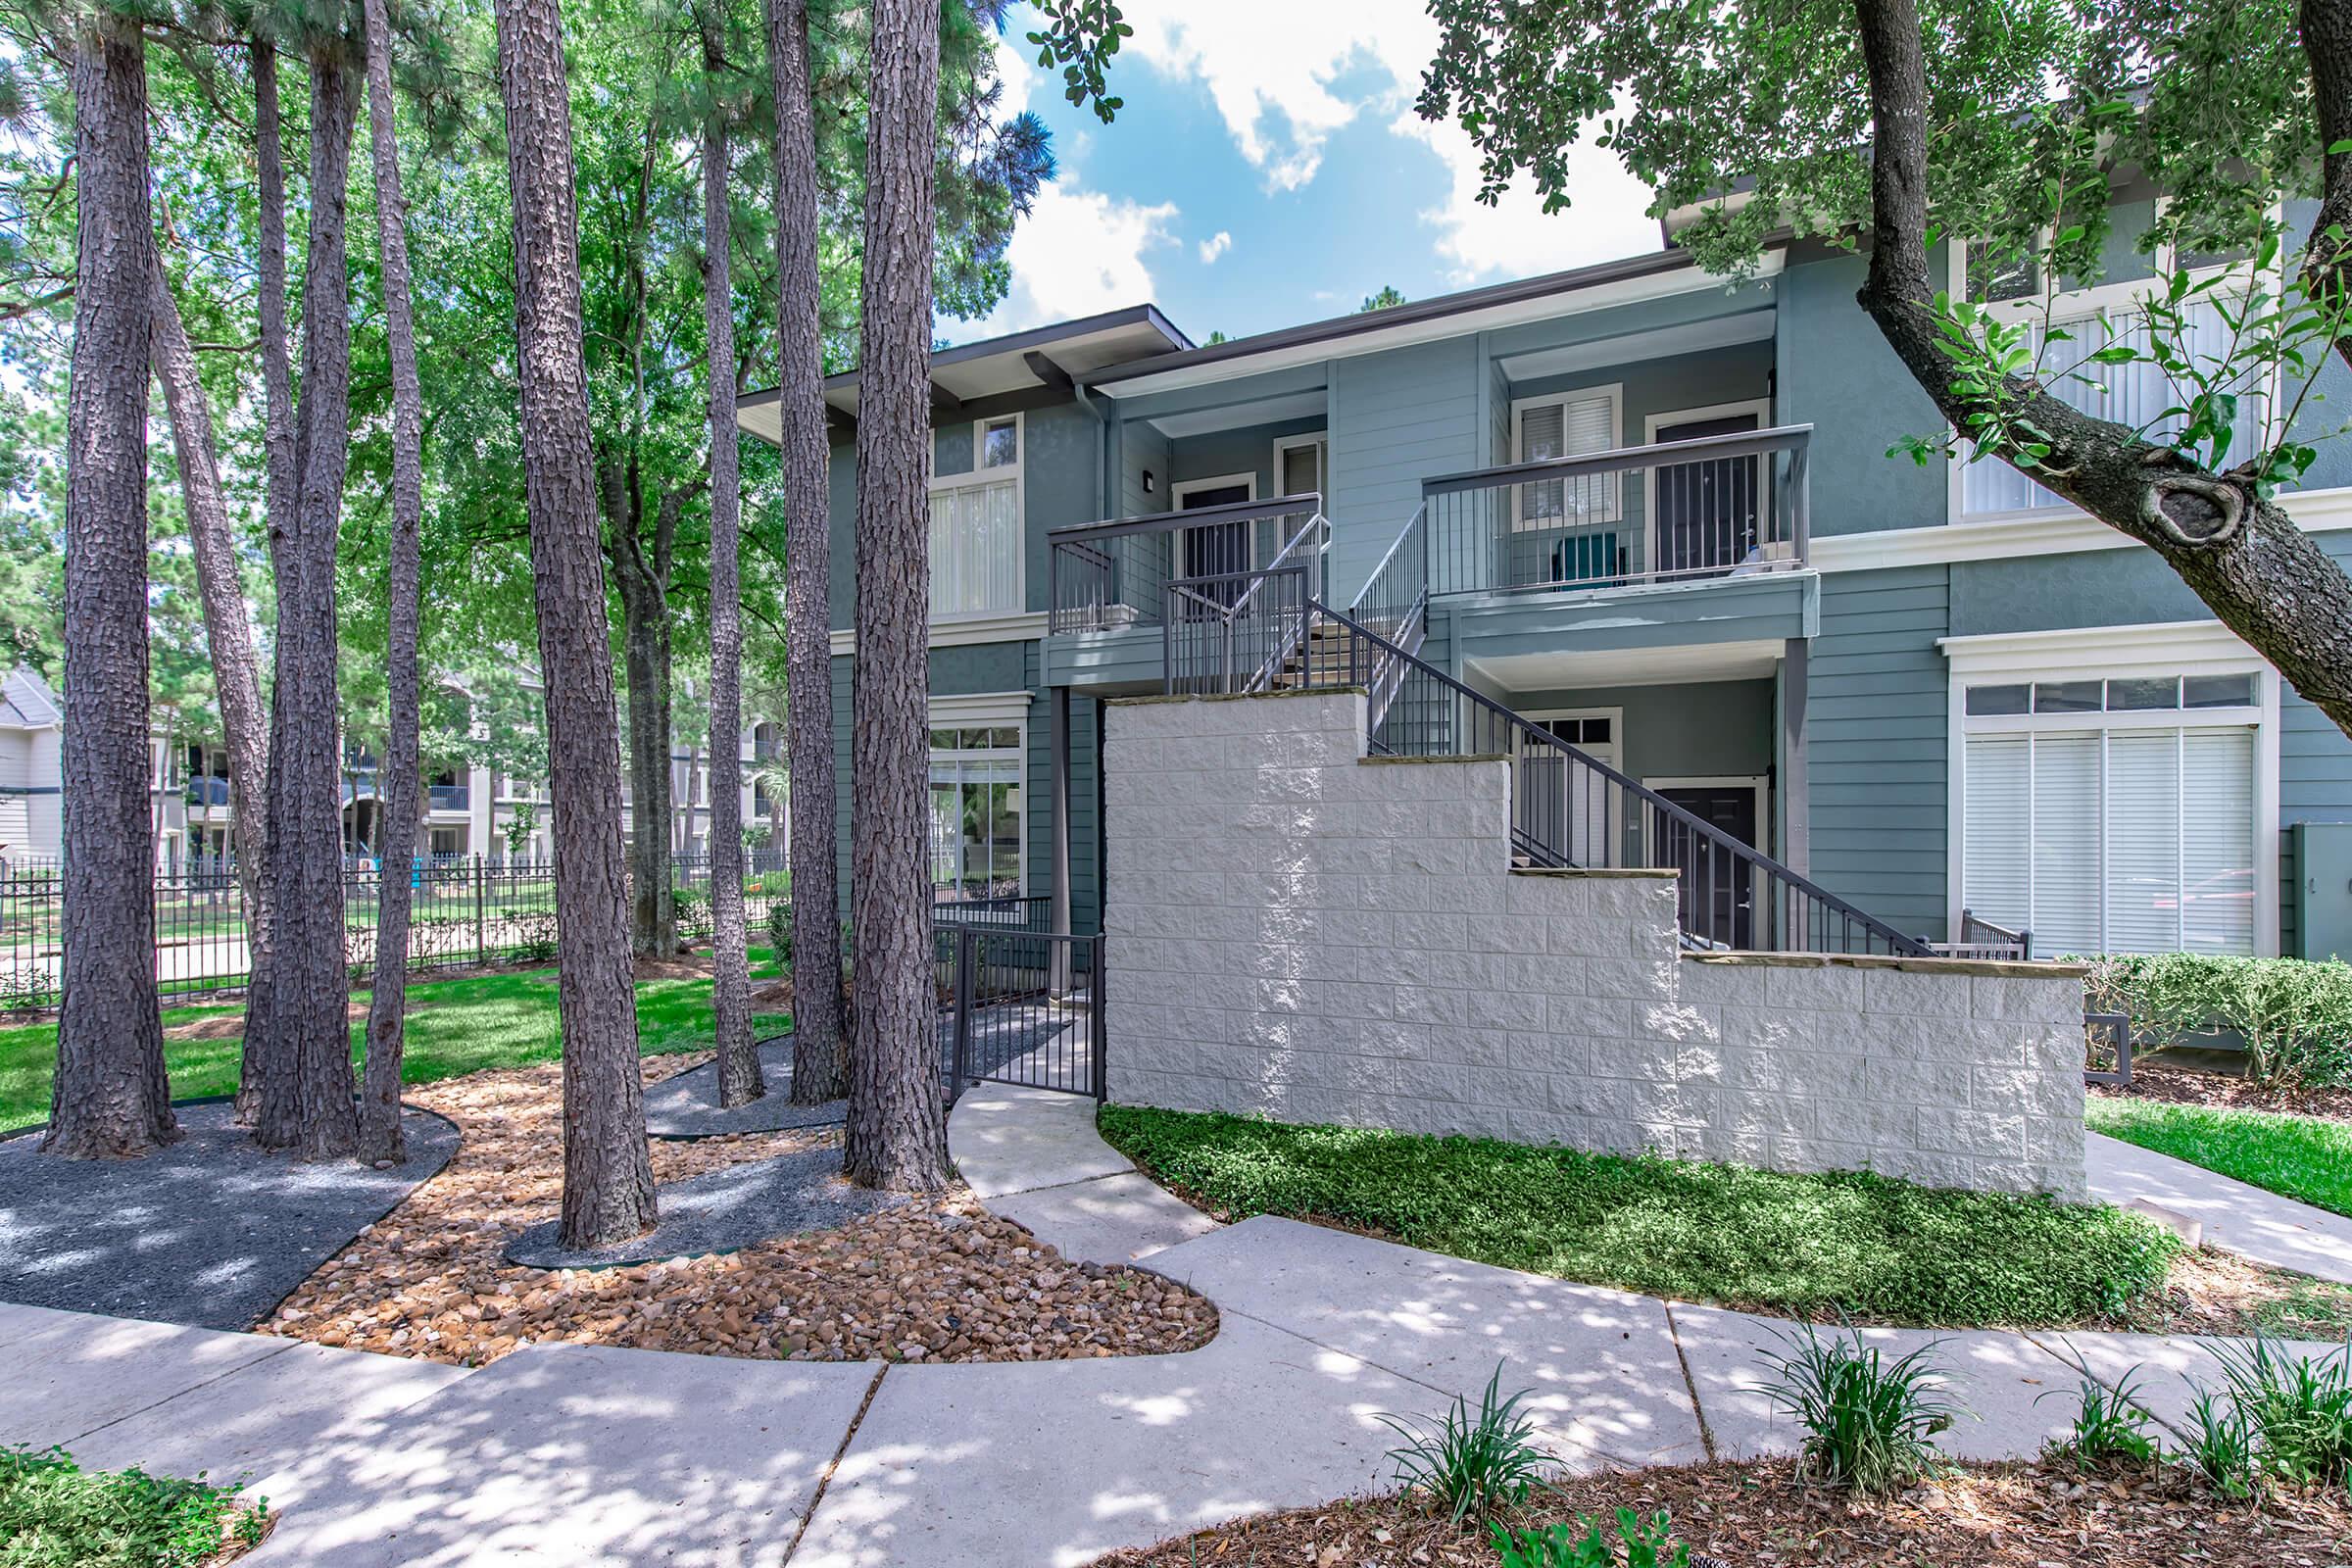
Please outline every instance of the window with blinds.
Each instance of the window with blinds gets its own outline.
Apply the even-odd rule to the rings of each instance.
[[[2036,715],[1973,721],[1965,740],[1961,903],[1985,919],[2033,932],[2036,953],[2254,953],[2257,936],[2254,724],[2243,723],[2148,722],[2147,682],[2108,681],[2105,710],[2074,719],[2070,709],[2042,707]],[[2004,686],[1971,691],[1971,713],[2008,707],[1998,699],[1980,708],[1976,695],[2023,690]]]
[[[1613,390],[1595,393],[1572,393],[1559,399],[1525,404],[1518,413],[1518,462],[1526,463],[1608,451],[1617,446],[1618,402]],[[1588,522],[1613,522],[1623,517],[1623,474],[1604,474],[1520,484],[1514,524],[1522,530],[1569,527]]]
[[[933,490],[930,497],[929,542],[931,577],[930,614],[934,617],[1020,612],[1020,557],[1019,481],[1008,478],[985,483],[964,483]]]
[[[2142,318],[2125,312],[2053,322],[2070,338],[2047,351],[2053,370],[2071,369],[2071,373],[2049,375],[2046,390],[2058,400],[2098,417],[2135,428],[2148,427],[2156,438],[2179,427],[2180,419],[2165,416],[2181,401],[2171,380],[2159,368],[2145,363],[2093,364],[2088,356],[2112,345],[2146,335]],[[2045,510],[2073,510],[2074,505],[2003,462],[1988,460],[1963,464],[1961,509],[1964,517],[2000,515]],[[2233,334],[2218,303],[2206,298],[2185,307],[2186,338],[2177,346],[2192,361],[2211,368],[2230,359]],[[2262,448],[2267,422],[2267,404],[2257,372],[2239,391],[2228,461],[2240,462]]]

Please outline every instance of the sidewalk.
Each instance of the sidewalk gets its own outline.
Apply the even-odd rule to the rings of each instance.
[[[2100,1201],[2125,1205],[2142,1200],[2203,1223],[2203,1241],[2262,1263],[2352,1285],[2352,1219],[2285,1199],[2176,1158],[2094,1133],[2086,1141],[2086,1166],[2092,1196]]]
[[[254,1489],[287,1511],[255,1564],[786,1564],[796,1568],[1069,1564],[1201,1525],[1387,1485],[1385,1412],[1428,1414],[1481,1391],[1500,1359],[1562,1462],[1575,1467],[1667,1463],[1792,1451],[1798,1436],[1758,1392],[1788,1324],[1511,1272],[1282,1219],[1220,1227],[1148,1182],[1095,1135],[1090,1101],[985,1085],[964,1097],[951,1124],[951,1148],[973,1190],[1075,1257],[1145,1265],[1203,1292],[1221,1308],[1218,1338],[1187,1355],[1031,1363],[813,1366],[572,1347],[532,1347],[478,1372],[244,1335],[0,1306],[0,1350],[21,1373],[0,1390],[0,1440],[66,1443],[87,1464],[254,1477]],[[2210,1348],[2149,1336],[1885,1331],[1869,1335],[1897,1348],[1939,1340],[1960,1400],[1976,1413],[1939,1440],[1963,1456],[2027,1455],[2068,1425],[2079,1364],[2113,1385],[2136,1365],[2151,1413],[2178,1421],[2194,1377],[2213,1380]]]

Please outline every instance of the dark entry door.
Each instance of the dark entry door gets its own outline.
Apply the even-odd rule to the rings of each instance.
[[[1695,573],[1730,569],[1744,562],[1759,541],[1764,510],[1760,458],[1750,456],[1659,466],[1654,477],[1658,569],[1662,572]],[[1752,413],[1659,426],[1653,439],[1659,443],[1756,430],[1760,420]]]
[[[1683,929],[1724,947],[1744,951],[1754,946],[1754,876],[1743,859],[1694,832],[1688,824],[1660,812],[1660,826],[1668,862],[1680,871],[1680,901]],[[1708,825],[1749,847],[1757,842],[1756,791],[1746,785],[1708,785],[1662,789],[1660,795]]]
[[[1228,580],[1202,585],[1196,590],[1203,597],[1229,605],[1239,598],[1243,585],[1239,578],[1252,569],[1250,520],[1247,519],[1190,527],[1183,532],[1183,576],[1190,579],[1223,578]],[[1179,511],[1191,511],[1250,501],[1250,487],[1245,483],[1194,489],[1178,502]]]

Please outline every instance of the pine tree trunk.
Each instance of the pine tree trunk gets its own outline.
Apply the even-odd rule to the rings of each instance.
[[[661,562],[648,562],[635,532],[634,506],[613,507],[608,500],[608,527],[614,540],[614,580],[623,608],[623,652],[628,682],[626,700],[631,789],[629,803],[632,951],[641,956],[673,957],[677,949],[671,844],[675,816],[672,784],[670,677],[672,657],[665,574]]]
[[[945,1127],[935,1025],[934,957],[927,854],[927,755],[928,482],[931,461],[930,379],[938,30],[936,9],[910,0],[875,0],[871,53],[858,460],[853,766],[854,1048],[845,1139],[845,1171],[863,1186],[913,1191],[936,1189],[947,1181]]]
[[[176,305],[160,266],[154,269],[151,338],[156,379],[162,384],[171,423],[225,747],[229,782],[237,812],[231,823],[250,956],[263,945],[256,932],[268,929],[265,829],[269,722],[260,692],[257,655],[232,528],[219,466],[217,440],[208,402]],[[208,831],[217,814],[208,781],[201,819]]]
[[[144,41],[138,24],[97,7],[74,20],[72,63],[78,211],[75,316],[69,395],[69,500],[65,576],[65,724],[63,742],[63,1005],[46,1152],[80,1158],[143,1154],[180,1136],[170,1104],[154,964],[154,842],[148,823],[151,733],[148,695],[146,428],[154,262],[149,192]]]
[[[787,518],[788,771],[793,793],[785,830],[791,900],[794,1058],[789,1098],[796,1103],[822,1103],[848,1093],[848,1038],[842,1026],[834,720],[830,660],[829,454],[821,380],[819,213],[806,0],[765,0],[765,19],[777,118],[775,214],[779,285],[779,408]]]
[[[250,49],[255,87],[257,190],[259,212],[258,311],[264,387],[267,535],[274,574],[280,571],[284,546],[294,533],[298,484],[287,298],[286,208],[276,52],[270,43],[256,37]],[[240,877],[249,877],[246,913],[249,982],[236,1111],[239,1123],[251,1126],[258,1118],[270,1051],[282,1040],[274,1023],[274,881],[267,861],[270,780],[278,759],[275,723],[266,721],[264,760],[256,793],[247,794],[243,780],[237,784],[238,842],[241,859],[253,849],[250,868],[240,865]]]
[[[343,900],[335,559],[349,449],[349,323],[346,221],[351,150],[358,99],[341,40],[327,40],[312,52],[309,242],[305,270],[302,396],[296,435],[300,481],[295,532],[278,552],[277,655],[268,850],[276,916],[273,994],[255,1137],[264,1148],[293,1150],[304,1159],[347,1157],[356,1151],[356,1124],[347,1016],[348,987]]]
[[[388,732],[381,765],[379,797],[384,803],[376,949],[359,1123],[359,1157],[369,1163],[406,1160],[400,1099],[406,977],[419,789],[419,607],[422,421],[391,72],[391,47],[385,0],[365,0],[368,101],[380,265],[393,397],[393,488],[391,528],[387,546],[387,669]]]
[[[575,189],[560,10],[556,0],[497,0],[496,24],[514,226],[522,440],[549,740],[564,1065],[564,1180],[560,1233],[564,1246],[578,1250],[625,1240],[651,1229],[657,1215],[639,1075],[624,873],[619,836],[619,764],[583,342]]]
[[[766,1093],[752,1030],[745,909],[743,824],[741,818],[741,623],[739,570],[740,487],[730,257],[729,147],[725,123],[714,114],[703,137],[705,287],[710,495],[710,679],[709,880],[712,926],[714,1030],[721,1106],[746,1104]],[[705,73],[715,82],[724,64],[712,0],[707,0],[702,10]]]

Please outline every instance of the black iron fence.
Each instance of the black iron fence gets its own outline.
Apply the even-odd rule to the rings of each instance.
[[[952,923],[943,909],[937,931],[944,970],[943,1064],[950,1102],[975,1082],[991,1082],[1089,1096],[1101,1102],[1106,1095],[1102,1008],[1102,937]]]
[[[411,873],[412,926],[407,968],[413,973],[552,959],[557,938],[553,862],[472,857],[420,858]],[[156,978],[167,999],[193,999],[244,989],[250,978],[247,910],[232,864],[209,857],[179,870],[155,875]],[[62,883],[55,865],[15,862],[0,871],[0,1010],[29,1010],[57,1005],[62,953]],[[355,984],[372,977],[381,871],[375,861],[354,860],[344,871],[345,949]],[[697,941],[709,938],[710,870],[707,855],[672,857],[680,935]],[[765,929],[768,906],[789,897],[782,849],[746,852],[746,923],[756,935]],[[1041,919],[993,900],[987,906],[999,919]]]

